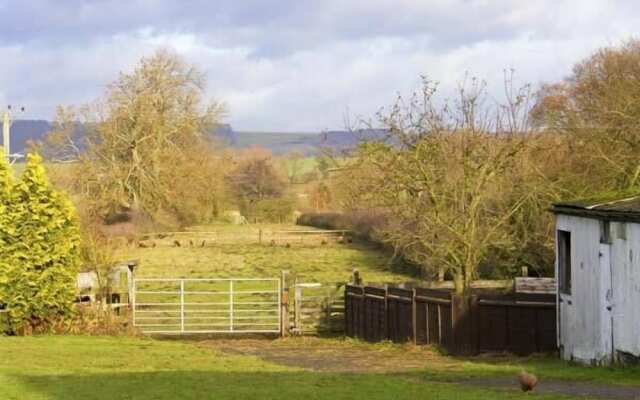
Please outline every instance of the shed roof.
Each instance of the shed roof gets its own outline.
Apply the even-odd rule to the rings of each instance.
[[[622,221],[640,222],[640,193],[612,194],[610,193],[589,198],[555,203],[552,208],[553,213],[585,216],[595,218]]]

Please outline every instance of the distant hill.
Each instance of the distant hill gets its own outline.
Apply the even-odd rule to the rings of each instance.
[[[264,147],[275,154],[284,154],[296,151],[306,155],[317,154],[320,148],[327,148],[339,151],[351,149],[364,140],[379,140],[385,137],[385,130],[370,129],[354,131],[330,131],[319,133],[310,132],[304,133],[244,131],[236,131],[228,124],[221,124],[209,134],[220,139],[230,147],[245,148],[256,146]],[[48,120],[18,120],[13,123],[11,130],[11,152],[23,152],[28,148],[29,142],[42,141],[46,133],[51,129],[52,125]]]
[[[35,142],[42,139],[46,133],[51,129],[51,123],[45,120],[18,120],[13,122],[11,129],[11,153],[23,153],[28,146],[29,141]]]
[[[284,154],[296,151],[306,155],[314,155],[324,148],[336,151],[347,151],[352,149],[364,141],[377,140],[385,140],[387,132],[381,129],[363,129],[354,131],[343,131],[337,130],[318,133],[296,133],[274,132],[257,132],[239,131],[235,132],[237,138],[236,147],[243,148],[255,146],[260,146],[269,149],[275,154]]]

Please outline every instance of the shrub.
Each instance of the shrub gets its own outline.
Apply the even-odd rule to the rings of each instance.
[[[135,336],[140,333],[130,322],[130,316],[128,313],[118,314],[112,310],[95,304],[93,305],[77,305],[72,314],[63,318],[58,318],[52,321],[50,326],[46,327],[46,332],[52,332],[58,334],[85,335],[91,335],[100,336],[104,335],[117,336]]]
[[[312,226],[317,228],[333,230],[349,230],[356,236],[361,239],[376,243],[381,244],[385,241],[380,232],[387,222],[385,214],[374,210],[362,211],[346,213],[327,212],[317,213],[303,213],[297,220],[298,225]]]
[[[48,326],[54,319],[70,314],[75,295],[75,284],[79,258],[79,232],[74,209],[67,197],[51,187],[45,173],[41,158],[33,153],[28,158],[26,169],[19,181],[12,185],[3,184],[3,205],[5,212],[2,221],[2,242],[4,263],[0,272],[0,303],[4,304],[7,310],[11,333],[25,333]],[[5,166],[0,169],[0,174],[4,174],[4,180],[10,179]]]

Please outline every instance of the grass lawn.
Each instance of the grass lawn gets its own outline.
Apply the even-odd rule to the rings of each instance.
[[[153,248],[127,248],[117,255],[121,259],[139,259],[141,263],[137,272],[137,277],[208,278],[218,278],[279,277],[282,270],[289,270],[292,275],[297,275],[301,280],[320,282],[341,282],[349,280],[354,268],[359,269],[364,279],[370,282],[400,282],[410,280],[411,276],[391,272],[388,266],[389,256],[373,247],[359,244],[342,244],[334,243],[323,245],[308,243],[293,243],[288,247],[282,244],[273,246],[268,243],[257,243],[257,232],[261,227],[263,230],[312,229],[293,225],[217,225],[210,227],[194,227],[196,231],[214,230],[223,234],[245,235],[252,240],[239,240],[232,242],[220,242],[203,247],[195,246],[172,247],[167,245]],[[187,243],[190,237],[182,235],[179,239]],[[196,244],[201,241],[193,239]],[[198,235],[194,231],[194,239]]]
[[[460,399],[524,399],[530,397],[517,392],[497,391],[448,383],[436,383],[401,375],[370,373],[346,373],[318,372],[279,365],[251,356],[226,354],[214,348],[178,341],[158,341],[149,339],[65,336],[44,336],[40,337],[0,337],[0,398],[21,400],[40,399],[110,399],[300,399]],[[572,397],[535,396],[540,399],[568,398]]]

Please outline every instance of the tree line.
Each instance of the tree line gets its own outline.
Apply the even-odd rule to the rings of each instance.
[[[534,92],[530,86],[515,87],[512,72],[505,72],[504,100],[499,102],[490,97],[485,83],[476,79],[465,79],[453,100],[441,100],[437,83],[424,78],[421,88],[410,99],[399,98],[393,106],[379,113],[375,123],[389,132],[387,139],[363,144],[356,152],[342,159],[333,183],[333,191],[340,196],[336,205],[348,216],[366,216],[378,240],[390,245],[397,255],[420,267],[426,277],[453,279],[457,292],[466,292],[474,279],[514,276],[523,265],[540,275],[553,275],[554,253],[553,216],[547,211],[554,201],[598,195],[606,197],[639,192],[640,181],[640,41],[630,41],[621,46],[601,49],[576,65],[571,75],[559,82],[546,84]]]

